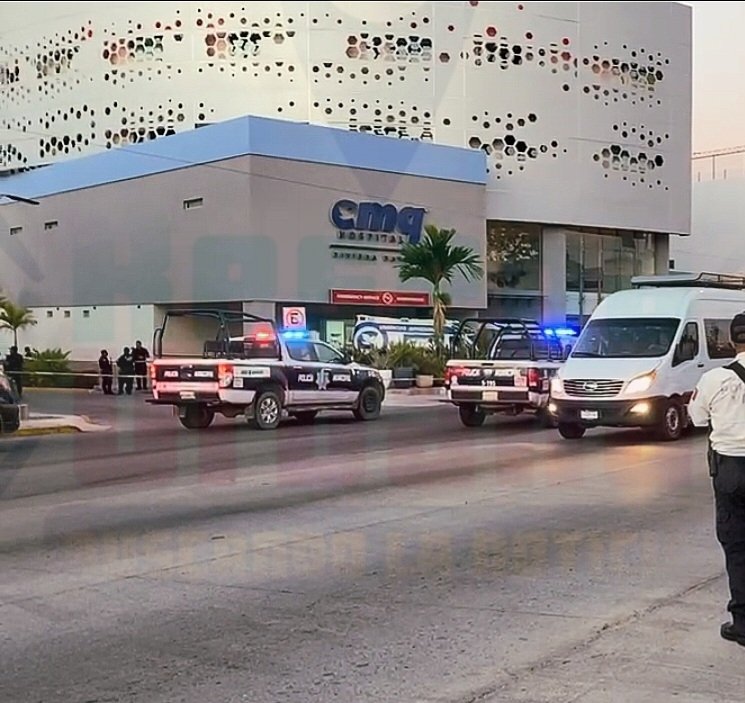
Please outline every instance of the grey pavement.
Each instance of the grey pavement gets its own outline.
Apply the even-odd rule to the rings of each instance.
[[[256,433],[241,423],[223,421],[204,433],[186,433],[163,408],[141,408],[141,399],[81,398],[37,396],[53,412],[76,412],[114,424],[112,432],[0,441],[0,699],[5,703],[88,701],[219,703],[295,701],[615,703],[742,701],[744,649],[718,638],[726,597],[721,555],[713,534],[711,498],[701,435],[663,446],[630,431],[591,433],[581,442],[565,442],[526,419],[492,419],[481,429],[465,430],[451,407],[390,409],[378,422],[359,424],[339,416],[307,428],[290,423],[273,433]]]

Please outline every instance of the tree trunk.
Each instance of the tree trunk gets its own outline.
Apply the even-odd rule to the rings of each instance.
[[[15,327],[13,331],[14,335],[14,344],[16,347],[17,349],[18,345],[18,329],[16,328]]]
[[[445,309],[439,287],[439,285],[435,285],[433,289],[433,321],[434,339],[437,350],[442,349],[443,345],[443,335],[445,323]]]

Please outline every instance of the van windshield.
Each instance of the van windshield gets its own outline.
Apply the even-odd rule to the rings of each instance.
[[[577,358],[601,357],[606,358],[638,358],[663,357],[669,350],[681,321],[675,318],[612,318],[591,320],[583,331],[570,357]]]

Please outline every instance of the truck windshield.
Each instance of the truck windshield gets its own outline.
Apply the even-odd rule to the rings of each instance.
[[[610,318],[591,320],[583,331],[570,357],[575,358],[588,358],[592,357],[613,358],[640,358],[663,357],[669,350],[681,321],[675,318]]]

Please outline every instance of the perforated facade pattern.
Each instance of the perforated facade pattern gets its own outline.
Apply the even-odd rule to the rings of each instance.
[[[691,27],[690,9],[678,3],[470,2],[316,2],[0,3],[0,171],[10,171],[146,141],[204,124],[247,114],[318,123],[399,138],[424,140],[485,150],[489,172],[487,216],[494,218],[687,233],[690,227]]]

